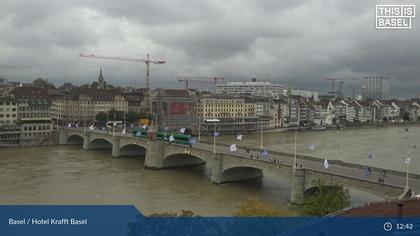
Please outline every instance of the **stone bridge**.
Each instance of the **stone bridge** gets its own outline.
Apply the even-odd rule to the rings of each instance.
[[[112,149],[112,157],[139,155],[145,156],[145,168],[152,169],[158,169],[184,167],[207,163],[211,168],[211,182],[218,184],[254,178],[262,177],[264,173],[270,173],[284,180],[291,182],[292,189],[291,194],[291,203],[299,204],[303,202],[304,196],[313,190],[315,180],[320,178],[328,185],[341,184],[345,187],[361,190],[382,197],[392,197],[400,195],[404,189],[404,179],[399,176],[386,177],[394,180],[387,183],[379,183],[373,178],[366,178],[352,174],[352,168],[339,166],[330,169],[318,168],[309,168],[313,163],[305,163],[305,168],[294,168],[289,157],[270,157],[274,159],[283,159],[282,162],[261,159],[249,158],[249,154],[242,152],[230,152],[225,147],[221,147],[226,151],[219,151],[214,155],[212,145],[201,143],[193,146],[181,145],[155,140],[132,137],[133,135],[100,131],[88,131],[81,129],[70,128],[59,130],[59,144],[82,144],[84,149]],[[317,162],[315,167],[323,165]],[[417,179],[414,184],[420,186]]]

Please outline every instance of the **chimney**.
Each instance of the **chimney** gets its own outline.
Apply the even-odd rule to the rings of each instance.
[[[252,78],[252,82],[256,82],[257,79],[256,78]]]

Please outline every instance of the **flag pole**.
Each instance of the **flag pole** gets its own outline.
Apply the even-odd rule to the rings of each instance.
[[[201,130],[200,117],[200,113],[198,116],[198,141],[200,141],[201,137]]]
[[[411,161],[410,159],[411,155],[411,151],[410,149],[407,159],[405,160],[406,164],[406,177],[405,190],[406,192],[409,188],[409,166]]]
[[[295,129],[294,144],[294,159],[293,168],[296,168],[297,160],[296,161],[297,152],[296,154],[297,150],[297,129]]]
[[[407,163],[406,166],[406,179],[405,190],[407,191],[409,188],[409,163]]]
[[[343,128],[341,126],[340,128],[340,153],[341,161],[343,161],[343,154],[342,156],[343,152],[343,148],[342,137],[342,132]]]
[[[263,122],[261,118],[261,125],[260,123],[261,127],[261,136],[260,139],[261,137],[260,147],[261,151],[263,148]]]
[[[213,134],[214,138],[213,142],[214,140],[213,145],[213,153],[216,154],[216,122],[214,122],[214,133]]]

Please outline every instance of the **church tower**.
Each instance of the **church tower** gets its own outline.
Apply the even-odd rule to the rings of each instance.
[[[98,89],[104,89],[105,87],[105,83],[102,73],[102,68],[100,68],[100,74],[98,78]]]

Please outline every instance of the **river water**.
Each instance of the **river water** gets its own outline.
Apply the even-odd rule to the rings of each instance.
[[[306,131],[297,133],[297,153],[322,158],[335,159],[357,164],[374,166],[382,168],[397,170],[405,172],[406,170],[405,160],[410,152],[411,159],[410,172],[420,174],[420,126],[411,126],[407,132],[404,127],[373,128],[333,130],[321,131]],[[295,134],[292,130],[287,132],[271,133],[263,133],[263,149],[280,151],[294,153],[294,142]],[[231,135],[221,136],[217,138],[217,142],[233,144],[233,143],[245,146],[260,147],[261,137],[260,133],[244,134],[242,141],[237,141],[235,136]],[[204,140],[213,141],[212,137],[203,137]],[[340,142],[342,145],[342,153],[340,150]],[[373,158],[368,158],[370,152]],[[311,146],[314,147],[312,151]],[[413,148],[415,144],[416,148]]]
[[[206,165],[186,168],[158,170],[144,170],[144,157],[133,157],[111,158],[111,150],[83,150],[80,145],[69,146],[50,146],[0,149],[0,204],[133,204],[145,214],[179,211],[183,209],[189,209],[202,216],[213,216],[230,215],[238,210],[240,203],[250,197],[258,197],[276,207],[286,209],[290,193],[290,184],[266,173],[263,179],[216,185],[210,183],[210,170]],[[412,128],[407,132],[400,128],[343,130],[344,145],[342,158],[346,161],[360,163],[366,162],[368,151],[373,153],[372,164],[393,169],[404,169],[402,163],[407,153],[409,143],[419,142],[420,127]],[[319,132],[299,132],[298,137],[298,153],[339,158],[339,130]],[[294,133],[273,133],[264,135],[264,145],[270,149],[293,151]],[[375,196],[351,189],[352,202],[356,204],[360,202],[378,200]],[[246,134],[241,144],[259,146],[259,134]],[[415,150],[411,170],[420,173]],[[218,139],[227,142],[236,142],[234,136],[223,136]],[[308,147],[313,143],[316,147],[312,154]]]

